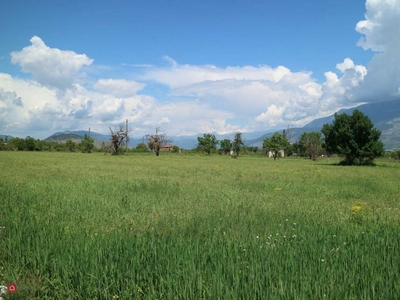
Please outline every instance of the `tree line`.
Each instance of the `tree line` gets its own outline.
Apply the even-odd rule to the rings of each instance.
[[[380,139],[381,133],[378,129],[376,129],[370,119],[356,108],[350,116],[345,113],[334,115],[334,120],[332,124],[324,124],[320,132],[306,132],[302,134],[297,142],[290,144],[288,137],[288,132],[284,130],[282,133],[276,132],[270,137],[266,137],[263,141],[263,151],[271,156],[276,160],[284,155],[308,157],[315,161],[321,154],[332,155],[337,155],[342,157],[341,165],[370,165],[374,163],[374,159],[384,155],[384,145]],[[216,150],[216,145],[219,143],[224,151],[228,149],[234,150],[238,157],[240,148],[243,144],[240,133],[237,133],[232,143],[228,140],[218,141],[213,134],[206,134],[198,138],[198,148],[208,154]],[[393,158],[400,157],[400,150],[393,155]]]
[[[21,138],[17,137],[10,140],[6,141],[0,138],[0,150],[17,151],[52,151],[85,152],[90,153],[95,149],[94,144],[94,140],[86,135],[79,143],[68,140],[63,143],[55,141],[47,141],[33,138],[29,136],[25,138]]]
[[[235,134],[232,141],[227,138],[219,141],[212,133],[206,133],[197,138],[198,144],[192,151],[198,151],[206,155],[214,153],[229,154],[236,159],[242,153],[256,153],[261,151],[271,156],[276,160],[283,156],[294,156],[307,157],[313,160],[324,154],[329,155],[337,155],[343,158],[340,164],[351,165],[358,165],[373,164],[374,159],[384,155],[384,146],[380,139],[381,132],[375,128],[370,119],[356,108],[351,115],[335,113],[333,124],[324,124],[320,132],[304,132],[296,143],[290,143],[287,131],[277,132],[263,140],[262,148],[245,146],[241,131]],[[0,150],[55,151],[83,152],[102,151],[114,154],[121,154],[127,151],[138,152],[153,152],[158,156],[162,147],[171,142],[160,128],[156,128],[155,133],[145,135],[142,142],[133,149],[129,150],[123,147],[128,139],[128,130],[121,125],[118,129],[110,129],[110,143],[103,143],[99,149],[94,146],[94,140],[89,136],[85,135],[83,139],[78,143],[68,140],[64,143],[38,140],[29,136],[24,139],[16,138],[6,141],[0,138]],[[393,159],[400,159],[400,150],[391,154]],[[179,147],[173,146],[170,152],[181,152]]]

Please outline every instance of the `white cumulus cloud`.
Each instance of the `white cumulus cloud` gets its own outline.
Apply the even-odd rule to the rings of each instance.
[[[61,90],[71,87],[74,82],[77,78],[83,66],[92,64],[93,60],[88,57],[84,54],[78,54],[72,51],[67,51],[49,47],[43,42],[41,38],[35,36],[30,39],[31,45],[24,48],[20,51],[11,52],[11,63],[20,65],[24,72],[33,74],[35,80],[46,87],[57,88]]]
[[[241,130],[267,130],[272,127],[276,128],[297,123],[306,116],[315,114],[318,109],[317,105],[322,92],[321,87],[315,80],[310,72],[291,72],[288,68],[281,66],[274,68],[267,66],[249,66],[220,68],[215,66],[205,65],[180,65],[175,61],[169,66],[145,71],[143,78],[167,85],[170,89],[170,94],[181,102],[181,98],[195,99],[200,103],[209,107],[208,115],[212,111],[224,112],[230,115],[232,119],[246,119],[248,124]],[[214,131],[220,130],[225,132],[229,130],[236,131],[241,128],[226,121],[224,129],[220,127]],[[273,108],[277,108],[272,115]]]
[[[399,92],[400,86],[400,74],[399,70],[400,62],[400,0],[366,0],[366,10],[365,19],[357,23],[356,30],[363,35],[357,44],[365,49],[377,52],[368,65],[368,73],[365,77],[363,84],[357,91],[359,98],[369,102],[389,100],[400,96]]]

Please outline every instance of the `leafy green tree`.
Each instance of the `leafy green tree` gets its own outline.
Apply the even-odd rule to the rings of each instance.
[[[307,156],[307,151],[303,145],[300,142],[296,142],[292,144],[293,155],[303,157]]]
[[[269,138],[265,138],[263,141],[263,148],[267,151],[271,151],[274,159],[275,160],[281,157],[281,152],[289,146],[289,143],[285,135],[280,133],[276,132]]]
[[[252,153],[253,153],[253,154],[258,152],[259,148],[256,146],[250,146],[246,148],[248,149],[247,150]]]
[[[11,150],[16,150],[21,151],[26,149],[25,139],[22,139],[18,137],[11,139],[7,144],[8,147],[7,148]]]
[[[85,138],[81,141],[80,146],[81,151],[85,153],[91,153],[94,148],[94,139],[93,139],[85,134],[84,137]],[[60,150],[55,149],[58,151]]]
[[[228,139],[224,139],[219,142],[220,147],[220,151],[221,151],[225,154],[229,154],[231,150],[232,144],[231,146],[231,141]]]
[[[391,159],[399,160],[400,158],[400,150],[396,151],[392,151],[389,156]]]
[[[3,139],[1,137],[0,139],[0,150],[5,150],[5,144]]]
[[[179,147],[175,145],[172,147],[172,153],[180,153],[181,150],[180,147]]]
[[[68,148],[70,152],[74,152],[76,148],[76,144],[70,139],[69,138],[66,142],[66,143],[67,150]]]
[[[235,135],[234,140],[232,144],[232,148],[237,158],[238,156],[239,158],[239,153],[241,149],[241,145],[242,147],[244,144],[242,137],[242,136],[241,132],[237,132]]]
[[[54,142],[48,141],[42,141],[42,149],[45,151],[50,151],[48,152],[52,151],[53,145]]]
[[[35,142],[35,151],[42,151],[44,147],[45,142],[39,139],[36,139]]]
[[[209,156],[211,153],[211,152],[215,151],[218,144],[219,143],[215,135],[211,134],[203,134],[203,137],[197,137],[198,141],[198,146],[197,146],[202,152],[202,153],[206,152]]]
[[[33,138],[29,136],[28,135],[25,139],[25,149],[29,151],[34,151],[36,147],[34,138]]]
[[[135,149],[136,152],[147,152],[148,150],[148,149],[145,143],[141,143],[137,144],[137,145]]]
[[[340,114],[335,113],[333,124],[324,124],[322,130],[325,137],[324,140],[327,152],[337,154],[345,158],[341,163],[347,165],[356,165],[373,164],[374,159],[384,155],[384,145],[380,140],[381,132],[377,129],[374,126],[370,119],[359,110],[355,109],[351,116],[344,113]]]
[[[299,142],[303,147],[306,151],[307,156],[311,159],[315,161],[321,153],[322,149],[322,142],[321,133],[319,132],[304,132],[300,137]]]

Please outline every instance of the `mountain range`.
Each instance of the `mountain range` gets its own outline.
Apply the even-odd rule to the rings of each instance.
[[[385,146],[386,150],[400,149],[400,99],[396,100],[365,104],[352,108],[339,110],[337,114],[345,113],[351,115],[354,109],[358,109],[370,118],[375,128],[379,129],[382,132],[381,139]],[[292,140],[297,141],[303,132],[320,132],[324,124],[328,123],[332,123],[334,119],[334,115],[330,115],[330,116],[313,120],[311,122],[300,128],[292,128]],[[253,140],[248,140],[246,144],[250,146],[255,146],[262,147],[262,143],[265,138],[272,136],[275,131],[269,132]]]
[[[351,114],[354,109],[357,108],[370,118],[376,128],[382,131],[381,139],[387,150],[400,149],[400,99],[396,100],[365,104],[353,108],[338,110],[338,114],[342,113]],[[333,115],[327,117],[316,119],[300,128],[290,128],[291,134],[290,140],[293,142],[297,141],[301,135],[305,132],[321,131],[323,124],[330,123],[335,119]],[[81,141],[85,134],[89,135],[88,131],[81,130],[79,131],[73,131],[57,132],[45,139],[47,141],[53,141],[64,142],[69,139],[75,142]],[[275,131],[262,131],[247,133],[243,133],[243,137],[247,146],[256,146],[261,148],[264,138],[272,136]],[[175,145],[177,145],[184,149],[194,149],[197,145],[197,137],[202,135],[202,134],[191,136],[168,136],[168,139]],[[95,146],[101,146],[102,143],[110,141],[110,135],[94,132],[90,132],[90,136],[95,140]],[[134,147],[139,143],[144,141],[143,138],[134,137],[130,137],[128,147]],[[226,138],[233,140],[233,134],[225,135],[214,134],[219,141]],[[283,129],[278,131],[283,132]],[[0,135],[4,140],[3,135]]]

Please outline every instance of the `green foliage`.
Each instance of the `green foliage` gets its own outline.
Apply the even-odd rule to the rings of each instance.
[[[69,150],[70,152],[74,152],[76,148],[76,144],[71,140],[70,139],[66,141],[66,146]]]
[[[25,138],[25,149],[29,151],[34,151],[35,149],[35,140],[31,137],[29,136]]]
[[[11,140],[7,143],[0,144],[0,150],[15,151],[15,150],[22,151],[54,151],[58,152],[65,151],[75,151],[78,147],[72,140],[68,140],[64,143],[53,141],[36,140],[29,136],[24,139],[18,138],[18,137]],[[90,150],[94,150],[93,146]]]
[[[91,153],[94,148],[94,140],[90,137],[85,134],[83,139],[80,144],[80,148],[83,153]]]
[[[242,141],[242,136],[241,132],[237,132],[235,135],[234,140],[232,143],[232,148],[237,158],[238,156],[239,158],[239,153],[241,149],[241,145],[242,147],[244,144],[243,139]]]
[[[5,143],[3,139],[1,137],[0,139],[0,150],[5,150]]]
[[[259,150],[260,149],[256,146],[248,146],[250,147],[246,147],[248,152],[250,152],[254,154],[258,152]]]
[[[145,143],[141,143],[137,144],[137,145],[135,149],[135,152],[144,152],[142,153],[148,152],[148,149]]]
[[[228,139],[224,139],[219,142],[220,146],[220,151],[224,152],[222,153],[225,154],[229,154],[232,148],[231,141]]]
[[[16,137],[8,142],[7,144],[9,148],[9,149],[21,151],[26,150],[27,147],[26,146],[25,139],[22,139],[18,137]]]
[[[197,137],[198,143],[198,149],[200,149],[204,154],[204,152],[210,155],[211,153],[216,151],[216,148],[219,142],[215,136],[216,135],[210,134],[204,134],[203,137]]]
[[[311,159],[315,161],[322,151],[322,142],[321,133],[319,132],[304,132],[301,136],[299,140],[299,144],[301,144],[303,149],[305,149],[305,152],[307,156]]]
[[[258,156],[248,156],[234,162],[221,156],[211,156],[207,159],[194,155],[163,155],[156,160],[146,155],[111,157],[96,153],[92,155],[24,151],[20,152],[2,152],[0,164],[0,197],[1,201],[0,224],[0,286],[15,282],[19,289],[10,299],[394,299],[400,294],[400,238],[397,195],[400,187],[395,179],[400,170],[400,164],[383,165],[379,159],[375,168],[340,168],[332,166],[337,160],[324,159],[310,165],[306,160],[285,159],[278,164]]]
[[[307,155],[307,150],[302,143],[298,142],[296,142],[292,144],[293,155],[302,157],[306,157]]]
[[[263,142],[263,148],[267,151],[271,151],[274,159],[275,160],[281,156],[281,151],[284,151],[290,145],[285,135],[284,134],[280,134],[276,132],[269,138],[265,138]]]
[[[390,152],[389,156],[391,159],[400,160],[400,150],[396,151],[394,151]]]
[[[373,164],[374,158],[383,156],[384,152],[384,146],[380,139],[381,132],[375,128],[371,120],[360,111],[356,109],[351,116],[344,113],[340,115],[336,113],[334,116],[334,120],[333,124],[324,124],[322,130],[325,137],[325,145],[327,152],[337,154],[344,157],[343,164],[350,165],[356,165]]]

